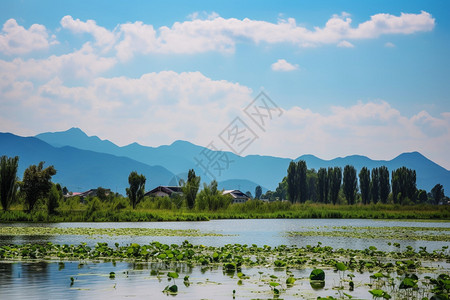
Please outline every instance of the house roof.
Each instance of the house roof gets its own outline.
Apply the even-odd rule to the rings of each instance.
[[[154,194],[158,192],[163,192],[169,194],[167,195],[171,195],[173,193],[182,193],[182,187],[178,186],[159,186],[146,193],[145,192],[145,196],[150,196],[148,195]]]
[[[223,195],[230,194],[234,199],[239,198],[244,198],[249,199],[250,197],[244,193],[239,190],[224,190],[223,193]]]

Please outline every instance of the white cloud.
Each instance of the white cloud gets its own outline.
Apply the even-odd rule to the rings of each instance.
[[[312,30],[297,24],[295,18],[282,19],[275,23],[249,19],[223,18],[216,14],[194,13],[189,16],[190,20],[182,22],[175,22],[171,27],[165,26],[156,29],[151,25],[140,22],[121,24],[111,31],[97,25],[95,21],[91,20],[85,21],[75,20],[70,16],[65,16],[61,21],[62,26],[74,32],[86,32],[93,35],[98,46],[110,46],[114,44],[118,57],[122,60],[128,60],[136,54],[166,53],[192,54],[213,51],[228,53],[233,53],[237,43],[249,42],[258,44],[263,43],[273,44],[286,43],[301,47],[308,47],[329,44],[335,44],[341,47],[353,47],[349,40],[368,39],[374,39],[381,35],[394,34],[410,34],[418,32],[431,31],[434,27],[435,21],[429,13],[423,11],[419,14],[409,14],[403,13],[399,16],[387,14],[378,14],[373,16],[367,21],[352,28],[352,21],[349,14],[344,12],[340,15],[333,15],[326,23],[324,27],[316,27]]]
[[[354,48],[354,45],[353,44],[349,42],[344,40],[344,41],[339,42],[337,45],[337,47],[346,48]]]
[[[394,44],[391,42],[386,42],[384,46],[388,48],[395,48],[396,47],[395,44]]]
[[[272,70],[275,71],[285,71],[283,72],[296,70],[298,69],[298,65],[296,64],[294,65],[288,62],[284,59],[278,59],[277,62],[273,63],[271,66]]]
[[[45,26],[38,24],[33,24],[28,30],[18,24],[15,19],[9,19],[4,24],[0,36],[0,52],[9,55],[20,55],[29,53],[33,51],[45,50],[48,49],[51,44],[56,44],[57,42],[53,36],[49,39],[49,35]]]
[[[107,49],[111,47],[115,42],[116,38],[114,33],[104,28],[105,27],[98,26],[94,20],[88,20],[84,22],[79,19],[73,20],[72,16],[66,15],[61,19],[60,23],[62,27],[71,31],[75,33],[88,33],[92,35],[96,40],[96,44]]]
[[[401,153],[409,151],[418,151],[447,168],[450,168],[450,163],[447,158],[450,147],[448,143],[450,139],[450,113],[442,113],[439,117],[435,117],[423,111],[411,117],[406,116],[385,101],[361,103],[348,107],[338,106],[332,107],[330,113],[320,112],[314,112],[308,109],[296,107],[286,110],[282,117],[271,122],[266,133],[258,140],[250,151],[254,150],[261,154],[270,153],[295,158],[301,155],[310,153],[326,159],[355,154],[366,155],[374,159],[391,159]]]
[[[12,130],[11,125],[15,128],[12,132],[19,133],[16,128],[22,128],[24,124],[33,124],[34,132],[62,129],[74,126],[85,128],[96,128],[94,134],[105,136],[122,145],[137,141],[144,144],[170,143],[177,139],[183,138],[201,144],[207,143],[214,139],[242,109],[246,105],[252,100],[251,90],[244,86],[223,80],[213,80],[198,72],[178,73],[171,71],[145,74],[138,78],[115,77],[111,78],[99,78],[92,80],[88,86],[66,86],[62,80],[55,78],[40,86],[28,88],[22,86],[21,93],[11,94],[1,100],[14,105],[7,112],[0,110],[0,124],[3,130]],[[8,120],[14,121],[9,126]]]
[[[0,60],[0,69],[10,74],[14,79],[19,80],[25,79],[43,81],[48,80],[56,76],[69,79],[76,78],[92,79],[94,76],[106,71],[113,67],[116,63],[116,59],[112,58],[102,57],[95,53],[91,45],[87,42],[81,49],[71,53],[58,56],[53,55],[44,59],[32,59],[24,60],[21,58],[17,58],[9,62]]]

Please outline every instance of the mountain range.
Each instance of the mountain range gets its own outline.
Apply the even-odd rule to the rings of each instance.
[[[73,191],[81,191],[100,186],[109,188],[120,193],[124,193],[129,173],[134,170],[145,175],[147,179],[147,190],[158,185],[176,185],[180,178],[186,179],[188,170],[193,168],[203,181],[208,183],[215,178],[219,183],[219,188],[230,189],[237,189],[254,192],[256,186],[261,184],[264,193],[267,189],[274,190],[285,175],[287,168],[292,159],[257,155],[239,156],[231,152],[209,151],[205,148],[186,141],[176,141],[170,145],[155,147],[142,146],[136,143],[121,147],[107,140],[102,140],[96,136],[88,136],[77,127],[61,132],[50,132],[39,134],[34,137],[22,137],[7,133],[0,133],[0,155],[20,156],[19,167],[19,175],[23,174],[24,169],[30,165],[45,161],[47,165],[53,164],[58,172],[53,179]],[[401,154],[392,160],[372,160],[368,157],[355,155],[329,160],[323,160],[312,155],[303,155],[293,160],[305,160],[309,169],[327,167],[353,165],[358,171],[364,166],[370,169],[384,165],[391,171],[403,166],[416,170],[418,187],[429,191],[435,184],[440,183],[446,188],[450,188],[450,172],[417,152]],[[203,167],[208,157],[222,158],[222,166],[217,168],[212,165],[207,169]]]

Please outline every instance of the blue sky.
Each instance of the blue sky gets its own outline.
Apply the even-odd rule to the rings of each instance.
[[[22,135],[32,135],[47,131],[59,131],[78,126],[87,133],[123,145],[137,141],[144,145],[155,146],[181,139],[205,146],[216,140],[218,148],[229,150],[218,136],[237,117],[244,121],[258,137],[242,154],[262,154],[295,158],[303,154],[313,154],[325,159],[354,154],[366,155],[374,159],[390,159],[403,152],[418,151],[450,170],[450,75],[450,22],[448,1],[375,1],[369,6],[362,1],[80,1],[2,1],[0,13],[0,130]],[[258,127],[243,110],[263,90],[284,113],[267,120],[264,128]]]

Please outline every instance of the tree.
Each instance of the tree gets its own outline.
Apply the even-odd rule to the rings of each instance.
[[[59,200],[61,199],[62,195],[62,189],[61,191],[59,190],[58,189],[56,185],[52,185],[52,186],[48,194],[48,200],[47,205],[48,213],[50,214],[54,214],[56,210],[59,206]]]
[[[330,182],[330,198],[332,203],[336,205],[339,194],[340,189],[342,180],[342,169],[339,167],[335,167],[331,169],[329,169],[329,174],[328,174]]]
[[[427,193],[425,190],[420,189],[419,191],[418,189],[418,203],[423,204],[428,202],[428,198]]]
[[[195,206],[200,210],[206,210],[215,211],[221,209],[227,208],[232,201],[231,195],[223,195],[221,191],[218,190],[217,185],[217,181],[213,180],[208,186],[205,182],[203,188],[198,194],[195,202]]]
[[[287,194],[291,203],[295,203],[296,201],[298,186],[296,182],[297,174],[297,166],[295,162],[291,161],[288,167],[287,172],[287,181],[286,179],[287,185]]]
[[[314,202],[318,202],[317,201],[318,191],[317,193],[318,178],[317,171],[316,173],[315,169],[312,169],[307,171],[307,199],[308,199]]]
[[[405,167],[400,167],[402,168],[397,169],[392,172],[392,186],[393,200],[395,204],[402,204],[408,199],[413,202],[415,202],[415,198],[417,194],[416,181],[416,174],[415,170],[409,169]]]
[[[355,204],[357,181],[356,169],[352,166],[347,164],[344,168],[343,183],[343,188],[344,194],[347,200],[348,204],[352,205]]]
[[[437,184],[432,188],[431,192],[433,200],[433,204],[437,205],[438,204],[443,200],[445,196],[444,194],[444,190],[442,185],[441,184]]]
[[[318,185],[317,189],[318,189],[319,202],[323,203],[327,203],[328,195],[328,182],[329,184],[327,170],[324,168],[320,168],[317,173],[318,179]]]
[[[145,186],[146,178],[143,174],[139,175],[136,171],[132,171],[134,172],[131,172],[128,178],[128,183],[129,181],[130,188],[126,188],[126,192],[128,197],[129,197],[130,203],[132,206],[134,210],[136,206],[144,197],[145,191]]]
[[[308,195],[307,186],[307,166],[305,160],[301,160],[297,162],[297,166],[296,170],[297,172],[297,177],[298,191],[297,198],[300,203],[305,203]]]
[[[196,176],[195,171],[191,168],[188,173],[188,177],[187,181],[183,187],[183,192],[186,198],[188,208],[192,209],[194,207],[196,198],[200,183],[200,179],[201,180],[200,176]]]
[[[260,199],[262,194],[262,190],[261,186],[257,185],[259,186],[256,186],[255,191],[255,197],[256,199]]]
[[[0,198],[2,206],[4,211],[7,211],[12,203],[15,201],[18,186],[17,181],[17,175],[18,163],[19,157],[17,156],[13,158],[8,158],[5,156],[0,157]]]
[[[372,171],[372,177],[370,189],[371,191],[371,197],[374,204],[375,204],[378,202],[379,198],[379,189],[380,191],[379,182],[379,169],[377,168],[373,168]]]
[[[362,203],[365,205],[370,203],[370,172],[367,167],[363,167],[360,172],[359,175],[359,180],[360,188]]]
[[[33,209],[38,200],[46,196],[50,190],[52,186],[51,178],[56,174],[56,170],[52,165],[44,169],[44,163],[43,161],[36,165],[32,165],[27,168],[24,172],[22,184],[21,189],[25,196],[25,200],[27,207],[28,211],[34,210]]]
[[[379,169],[378,173],[379,177],[379,193],[380,201],[384,204],[386,204],[389,196],[390,190],[389,169],[385,166],[381,166]]]

